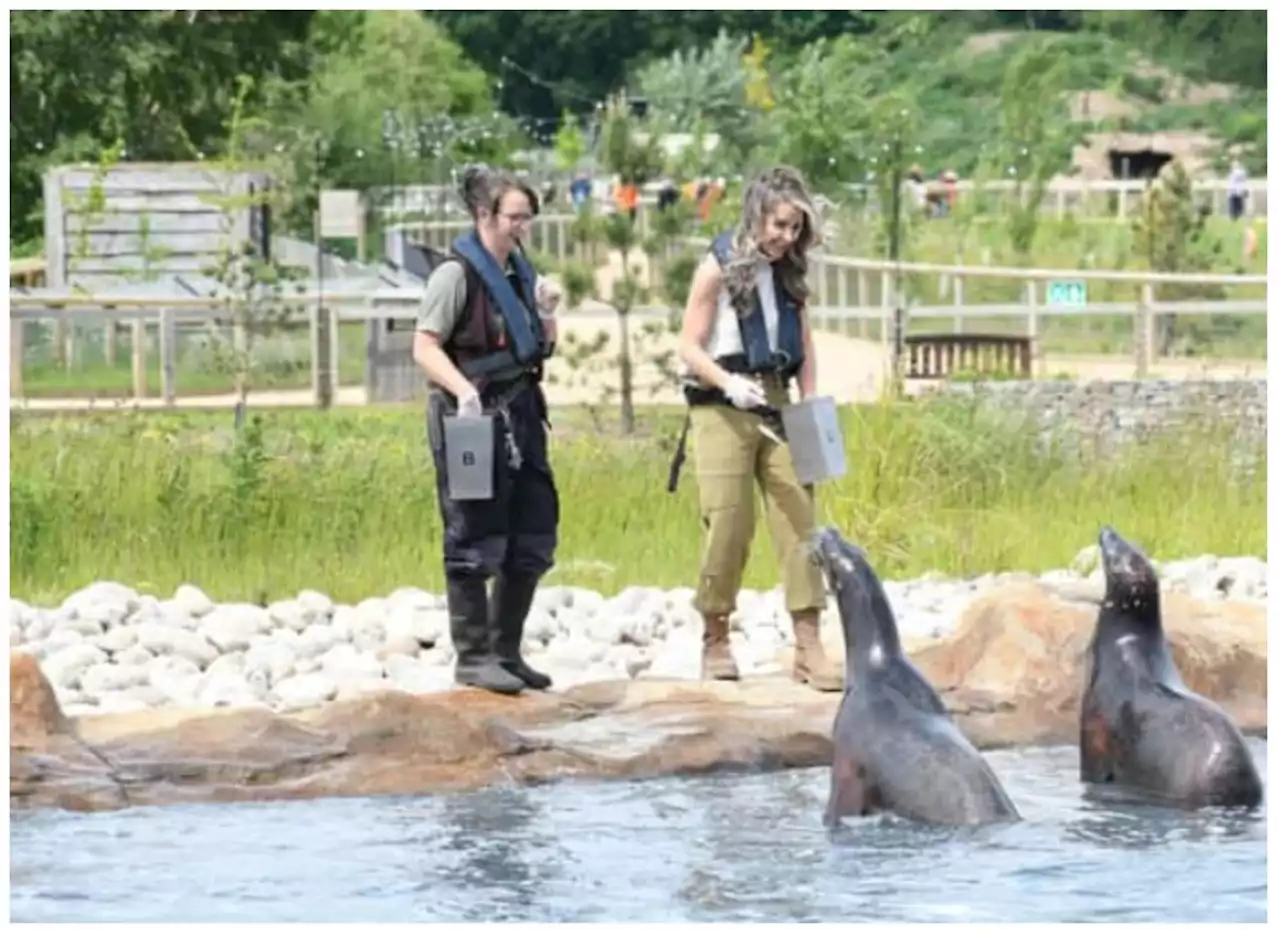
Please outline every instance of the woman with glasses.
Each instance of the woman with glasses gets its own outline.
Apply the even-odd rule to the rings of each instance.
[[[431,273],[420,305],[412,354],[429,381],[428,431],[437,477],[437,492],[444,530],[443,556],[452,641],[456,652],[455,681],[506,694],[550,687],[551,678],[529,666],[521,656],[522,635],[538,581],[553,565],[559,518],[558,492],[547,455],[546,402],[540,385],[543,361],[551,354],[556,336],[554,313],[560,290],[537,276],[520,248],[540,207],[535,192],[515,175],[475,166],[465,172],[461,195],[475,225],[453,242],[451,255]],[[493,416],[493,491],[489,499],[455,499],[449,492],[444,416]],[[490,578],[494,579],[492,598],[486,591]]]

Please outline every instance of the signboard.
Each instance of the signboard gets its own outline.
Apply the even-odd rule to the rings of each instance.
[[[360,238],[363,225],[362,209],[359,190],[325,190],[320,191],[320,238]]]
[[[1087,304],[1087,289],[1086,282],[1082,280],[1062,280],[1058,281],[1048,281],[1046,291],[1046,304],[1052,306],[1082,307]]]

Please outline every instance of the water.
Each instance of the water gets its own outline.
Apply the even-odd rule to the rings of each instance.
[[[11,916],[21,922],[540,921],[1266,921],[1266,815],[1094,804],[1081,797],[1074,747],[988,754],[1026,821],[1016,825],[971,831],[932,829],[885,817],[858,820],[830,837],[821,824],[828,770],[619,783],[568,783],[532,789],[495,789],[464,796],[140,808],[103,814],[17,813],[11,826]],[[1265,777],[1266,743],[1249,741]]]

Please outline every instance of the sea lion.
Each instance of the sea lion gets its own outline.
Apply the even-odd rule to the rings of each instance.
[[[1256,807],[1263,798],[1262,782],[1242,734],[1223,708],[1191,691],[1181,679],[1163,632],[1158,577],[1146,555],[1108,526],[1102,529],[1098,538],[1106,588],[1086,657],[1088,677],[1080,708],[1080,780],[1190,808],[1214,805]]]
[[[814,554],[837,597],[846,650],[845,692],[834,723],[831,786],[824,822],[831,828],[844,816],[889,812],[911,819],[945,825],[974,825],[1021,818],[989,764],[956,725],[932,686],[903,654],[895,618],[880,581],[862,550],[844,540],[836,530],[824,527],[814,536]]]

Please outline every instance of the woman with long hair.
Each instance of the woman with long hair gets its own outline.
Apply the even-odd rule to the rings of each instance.
[[[825,583],[811,558],[808,541],[816,520],[812,489],[799,483],[787,449],[768,428],[767,414],[788,404],[793,379],[802,399],[815,393],[816,361],[806,307],[809,295],[806,281],[808,252],[818,241],[820,227],[816,209],[801,174],[786,166],[761,171],[745,188],[739,224],[714,239],[709,254],[695,271],[683,319],[679,353],[689,372],[686,387],[704,541],[702,561],[694,602],[703,619],[702,677],[734,681],[740,676],[730,649],[729,627],[755,527],[754,485],[760,488],[795,636],[794,678],[823,692],[843,689],[843,674],[826,658],[819,637],[821,614],[826,605]]]

